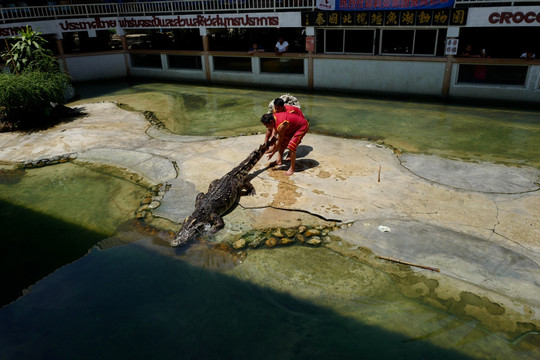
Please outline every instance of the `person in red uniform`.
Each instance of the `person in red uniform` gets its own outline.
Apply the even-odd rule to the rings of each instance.
[[[273,112],[275,113],[284,112],[293,113],[305,118],[304,114],[300,108],[292,105],[285,105],[284,99],[280,98],[276,98],[273,103],[274,107]]]
[[[274,114],[264,114],[261,119],[261,122],[267,127],[266,137],[265,141],[267,141],[269,136],[276,130],[279,139],[269,153],[268,158],[269,159],[278,151],[278,159],[270,165],[281,165],[284,150],[289,148],[289,158],[291,163],[289,168],[285,174],[289,176],[293,174],[295,170],[296,150],[302,139],[309,129],[309,122],[303,117],[294,113],[283,112],[279,112]]]
[[[291,113],[301,116],[302,118],[306,118],[305,117],[301,109],[298,107],[290,105],[285,105],[283,98],[276,98],[273,102],[273,114],[278,113],[284,112]],[[265,138],[265,142],[273,136],[277,136],[276,129],[272,128],[267,130]],[[272,147],[267,152],[268,154],[272,152]]]

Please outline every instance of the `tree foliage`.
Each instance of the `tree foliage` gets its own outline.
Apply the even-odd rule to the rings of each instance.
[[[11,50],[3,54],[13,72],[9,74],[0,74],[0,123],[9,123],[14,127],[30,128],[44,122],[50,122],[49,116],[56,104],[63,104],[65,100],[65,92],[69,84],[69,76],[63,73],[57,59],[53,56],[51,51],[43,47],[46,42],[39,34],[28,28],[20,30],[20,36],[14,37],[17,41],[11,48]]]
[[[17,42],[1,55],[6,61],[6,65],[14,72],[19,74],[28,69],[50,72],[56,72],[60,71],[58,62],[51,51],[45,47],[47,41],[42,37],[40,32],[33,31],[29,26],[19,31],[19,35],[11,38]]]

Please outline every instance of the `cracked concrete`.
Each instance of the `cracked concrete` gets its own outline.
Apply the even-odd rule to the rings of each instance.
[[[368,248],[377,255],[386,255],[441,268],[441,274],[429,275],[457,279],[474,285],[492,294],[501,294],[508,298],[507,305],[517,307],[512,301],[521,301],[534,308],[532,319],[540,320],[540,304],[537,299],[540,288],[540,241],[540,170],[533,168],[484,163],[473,163],[424,155],[405,154],[398,157],[390,149],[371,142],[308,134],[298,150],[297,171],[292,177],[285,177],[284,171],[266,168],[265,158],[252,171],[252,181],[258,195],[240,198],[240,205],[224,217],[226,226],[222,233],[236,233],[255,228],[294,225],[302,221],[320,221],[324,219],[355,223],[352,227],[336,233],[348,243]],[[151,127],[141,114],[121,110],[112,103],[84,104],[87,116],[35,133],[0,133],[0,163],[15,164],[76,152],[78,162],[96,162],[121,167],[144,178],[151,183],[169,182],[171,186],[153,215],[180,223],[193,209],[196,193],[206,191],[211,181],[222,176],[242,160],[263,141],[263,135],[218,139],[210,137],[191,137],[174,135]],[[380,225],[391,227],[389,234],[378,231]]]

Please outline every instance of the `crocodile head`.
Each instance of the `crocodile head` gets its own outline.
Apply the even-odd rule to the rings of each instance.
[[[181,229],[172,241],[170,246],[176,247],[184,244],[195,239],[196,236],[202,232],[202,228],[204,227],[205,223],[190,215],[184,222]]]

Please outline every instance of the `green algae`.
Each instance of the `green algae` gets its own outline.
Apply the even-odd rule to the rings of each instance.
[[[114,234],[120,225],[133,218],[140,200],[146,192],[146,188],[116,177],[97,172],[71,163],[67,163],[32,169],[18,169],[3,173],[0,177],[0,223],[2,227],[2,239],[0,243],[0,273],[3,285],[1,303],[4,304],[20,296],[21,291],[58,268],[83,256],[98,242]]]
[[[311,132],[351,138],[376,139],[399,151],[433,154],[447,157],[540,167],[540,115],[537,110],[464,105],[453,105],[434,102],[419,102],[402,100],[374,99],[345,94],[306,93],[294,92],[310,122]],[[139,111],[151,111],[171,132],[184,135],[198,135],[231,136],[265,131],[258,119],[266,111],[269,101],[282,94],[274,91],[228,87],[217,87],[168,83],[135,83],[130,86],[126,84],[111,83],[102,85],[98,88],[90,84],[76,86],[82,97],[75,104],[101,100],[122,102]]]

